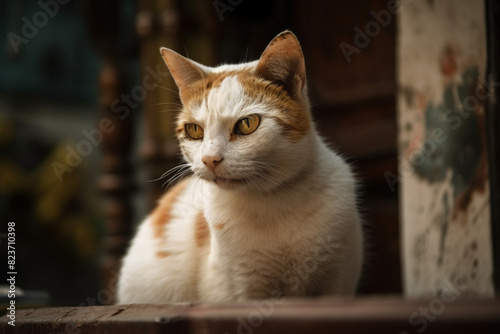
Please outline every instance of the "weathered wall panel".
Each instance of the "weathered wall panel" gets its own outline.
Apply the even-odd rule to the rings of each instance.
[[[465,287],[468,292],[485,296],[493,296],[492,270],[492,250],[490,224],[490,204],[484,106],[490,93],[486,87],[486,28],[484,3],[480,1],[454,0],[438,1],[418,1],[406,2],[399,15],[398,52],[399,179],[401,183],[401,211],[405,293],[410,296],[417,296],[437,294],[450,282]]]

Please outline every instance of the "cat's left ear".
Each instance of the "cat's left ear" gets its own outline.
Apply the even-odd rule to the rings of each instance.
[[[295,35],[290,31],[284,31],[274,38],[267,47],[261,56],[256,69],[257,75],[283,86],[289,93],[292,98],[297,99],[301,99],[301,93],[306,81],[306,74],[304,58],[300,44]]]
[[[194,62],[167,48],[161,48],[160,51],[165,62],[175,82],[179,89],[179,93],[181,100],[184,103],[188,99],[191,92],[189,86],[195,82],[204,78],[205,74],[197,63]]]

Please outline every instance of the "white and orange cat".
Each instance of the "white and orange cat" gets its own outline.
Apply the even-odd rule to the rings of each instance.
[[[274,38],[257,61],[236,65],[225,65],[213,68],[201,65],[165,48],[160,51],[178,87],[183,107],[178,117],[177,134],[184,157],[193,174],[173,187],[160,201],[156,209],[142,223],[123,262],[118,289],[118,303],[213,302],[285,297],[354,294],[362,267],[362,231],[356,200],[354,175],[344,160],[327,146],[317,132],[312,121],[306,86],[306,72],[303,54],[299,42],[291,32],[286,31]]]

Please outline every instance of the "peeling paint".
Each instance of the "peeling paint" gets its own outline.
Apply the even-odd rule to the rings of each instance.
[[[492,276],[493,271],[490,214],[490,197],[484,109],[485,102],[486,52],[486,32],[484,3],[464,0],[442,0],[429,2],[408,2],[398,18],[398,122],[398,145],[400,152],[400,173],[404,172],[400,187],[404,283],[405,295],[413,297],[426,297],[439,294],[442,284],[446,280],[465,287],[463,294],[494,296]]]
[[[484,125],[484,116],[481,112],[484,102],[475,96],[475,92],[479,90],[479,71],[477,66],[471,66],[461,73],[461,81],[454,81],[447,84],[442,97],[442,102],[436,105],[433,101],[427,104],[424,114],[424,135],[420,143],[420,149],[411,156],[411,162],[415,169],[416,175],[427,182],[436,183],[444,181],[448,170],[452,171],[453,198],[456,202],[453,215],[457,215],[456,209],[466,212],[471,202],[471,198],[474,191],[484,192],[487,176],[486,170],[487,166]],[[455,64],[453,51],[448,45],[443,52],[450,63]],[[457,70],[455,65],[446,65],[443,74],[447,76],[455,75]],[[469,108],[471,101],[476,104]]]

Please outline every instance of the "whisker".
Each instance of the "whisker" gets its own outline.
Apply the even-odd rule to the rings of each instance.
[[[178,91],[171,89],[167,87],[159,86],[161,85],[156,85],[156,87],[161,88],[176,94],[177,95],[179,95]]]
[[[182,170],[175,173],[173,177],[168,180],[164,183],[163,183],[162,187],[164,187],[167,189],[176,181],[191,173],[191,171],[187,169],[186,170]],[[165,186],[166,184],[166,188]]]
[[[160,110],[157,112],[173,112],[177,113],[181,111],[181,109],[163,109],[165,110]]]
[[[266,162],[262,161],[251,161],[253,162],[241,163],[236,163],[233,168],[237,170],[244,171],[250,169],[263,169],[259,172],[253,172],[249,175],[245,173],[243,177],[248,184],[254,187],[265,188],[270,186],[274,186],[280,188],[284,185],[277,181],[273,175],[282,174],[277,163]]]
[[[146,182],[153,182],[158,181],[164,178],[173,173],[185,168],[190,168],[191,166],[190,164],[184,163],[186,164],[181,164],[172,168],[161,175],[159,178],[151,180],[147,180]]]
[[[181,107],[182,107],[182,104],[177,102],[161,102],[159,103],[154,104],[157,105],[167,105],[165,104],[171,105],[175,105]]]

